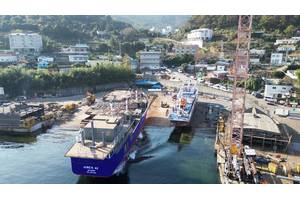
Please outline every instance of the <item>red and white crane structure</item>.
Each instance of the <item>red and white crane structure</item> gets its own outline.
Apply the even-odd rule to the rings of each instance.
[[[237,41],[236,54],[235,61],[232,70],[232,74],[234,82],[233,91],[232,104],[232,108],[230,122],[230,127],[231,141],[229,161],[230,166],[237,170],[236,162],[237,164],[236,158],[240,157],[242,149],[243,130],[244,120],[245,103],[246,91],[245,85],[238,85],[238,81],[245,80],[248,78],[249,58],[249,54],[251,38],[252,24],[252,15],[240,15],[238,22]]]

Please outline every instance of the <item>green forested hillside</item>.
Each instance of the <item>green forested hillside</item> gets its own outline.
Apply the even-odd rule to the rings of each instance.
[[[167,26],[171,26],[175,28],[182,26],[190,17],[189,15],[115,15],[111,18],[118,20],[126,22],[132,24],[135,28],[144,29],[148,29],[154,26],[155,27],[161,28]]]
[[[26,31],[33,31],[38,32],[54,40],[63,42],[83,40],[89,40],[93,39],[97,37],[97,31],[109,33],[119,36],[124,29],[133,29],[131,25],[124,22],[114,20],[109,16],[85,16],[81,15],[77,16],[48,16],[0,16],[0,32],[9,32],[17,30]]]
[[[293,29],[300,28],[300,16],[294,15],[281,16],[280,14],[275,16],[253,16],[253,28],[259,30],[264,30],[267,32],[271,32],[276,31],[280,33],[284,33],[288,26],[293,26],[288,29]],[[238,16],[228,15],[227,16],[221,15],[200,15],[198,16],[192,16],[191,19],[182,27],[186,30],[190,30],[195,28],[204,27],[222,29],[236,29],[238,18]]]

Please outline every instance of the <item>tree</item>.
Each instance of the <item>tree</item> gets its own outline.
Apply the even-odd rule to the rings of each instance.
[[[284,31],[285,34],[289,37],[293,36],[294,33],[296,29],[294,25],[289,25]]]
[[[54,71],[50,72],[46,70],[32,70],[15,67],[6,68],[0,69],[0,85],[5,88],[6,93],[10,96],[13,97],[26,93],[26,95],[32,95],[36,93],[42,93],[51,92],[51,93],[57,89],[64,89],[74,87],[86,87],[84,86],[92,87],[98,85],[107,83],[120,82],[127,82],[132,81],[134,77],[130,69],[109,64],[107,65],[102,65],[90,68],[82,67],[72,69],[70,72],[62,74]]]
[[[251,77],[247,80],[246,79],[245,85],[248,90],[256,91],[260,89],[262,85],[263,81],[261,78],[257,78]]]
[[[299,86],[300,84],[300,70],[299,68],[296,72],[298,83]]]
[[[123,36],[123,40],[126,41],[134,41],[138,39],[138,33],[135,29],[131,27],[128,27],[126,28],[121,31],[121,35]]]
[[[284,72],[280,71],[274,71],[273,73],[272,71],[272,76],[275,78],[281,79],[284,78],[285,74]]]

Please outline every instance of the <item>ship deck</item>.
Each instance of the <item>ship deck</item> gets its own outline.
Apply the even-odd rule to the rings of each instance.
[[[96,159],[103,160],[111,153],[114,146],[113,144],[106,144],[104,147],[102,142],[96,142],[95,148],[91,148],[91,145],[82,145],[83,144],[76,142],[71,148],[65,155],[67,157],[85,158],[90,159]],[[90,143],[90,144],[93,142],[89,140],[87,140],[86,139],[85,144]]]

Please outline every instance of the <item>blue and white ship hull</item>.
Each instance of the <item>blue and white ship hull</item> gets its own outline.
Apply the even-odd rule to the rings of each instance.
[[[103,177],[108,177],[112,176],[118,172],[119,171],[118,167],[126,162],[128,158],[132,146],[136,140],[142,129],[145,122],[146,117],[147,113],[147,109],[143,115],[139,122],[134,129],[132,133],[128,135],[121,146],[122,146],[119,151],[114,153],[106,158],[102,160],[98,159],[80,158],[76,157],[71,157],[72,170],[75,174],[84,176]]]

